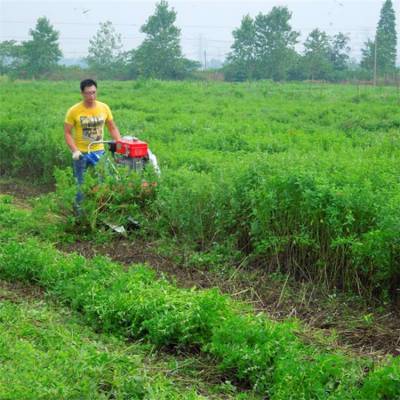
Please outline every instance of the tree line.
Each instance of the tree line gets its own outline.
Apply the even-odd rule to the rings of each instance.
[[[290,24],[291,14],[287,7],[275,7],[267,14],[260,13],[253,19],[248,15],[243,18],[240,27],[233,31],[234,42],[225,67],[225,75],[228,80],[270,79],[277,80],[319,80],[338,81],[347,79],[351,77],[368,80],[378,73],[382,77],[390,77],[396,75],[396,52],[397,42],[395,14],[391,0],[385,0],[381,10],[374,41],[368,40],[362,50],[362,58],[359,64],[355,64],[350,58],[349,37],[342,32],[330,37],[326,32],[316,29],[312,30],[303,44],[304,49],[301,54],[295,50],[300,33],[293,30]]]
[[[235,81],[270,79],[278,81],[287,80],[316,80],[339,81],[354,78],[365,80],[394,77],[399,70],[396,66],[397,37],[395,15],[392,0],[385,0],[381,9],[374,39],[369,39],[364,45],[360,62],[356,63],[350,59],[350,38],[342,32],[330,37],[326,32],[316,29],[312,30],[303,44],[303,52],[296,51],[300,34],[292,28],[290,22],[292,14],[287,7],[275,7],[267,14],[260,13],[254,18],[248,15],[242,18],[241,25],[232,32],[234,42],[221,70],[226,80]],[[180,40],[181,30],[175,25],[177,12],[168,6],[168,1],[162,0],[156,4],[155,11],[140,29],[145,35],[145,40],[135,49],[124,51],[121,38],[110,21],[100,23],[99,29],[89,42],[88,54],[85,59],[87,66],[83,73],[90,73],[102,79],[135,79],[140,77],[163,79],[184,79],[190,77],[202,67],[199,62],[188,59],[183,56]],[[79,72],[82,68],[74,67],[69,68],[58,65],[62,55],[59,43],[59,34],[45,16],[37,20],[36,27],[30,30],[31,39],[20,43],[13,40],[0,42],[0,73],[19,78],[45,78],[58,73],[65,78],[69,71]]]

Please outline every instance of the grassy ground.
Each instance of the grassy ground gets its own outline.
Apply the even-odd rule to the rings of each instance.
[[[0,281],[0,398],[5,399],[109,399],[232,399],[237,398],[256,399],[257,397],[244,393],[238,395],[235,388],[230,384],[221,380],[207,360],[189,354],[173,355],[158,352],[152,346],[128,341],[111,335],[98,333],[87,327],[82,317],[48,298],[44,292],[33,286]]]

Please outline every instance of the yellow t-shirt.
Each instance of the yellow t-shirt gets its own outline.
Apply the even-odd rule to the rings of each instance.
[[[88,152],[88,145],[94,141],[103,140],[104,128],[105,121],[111,121],[113,118],[111,111],[107,104],[97,101],[95,107],[91,108],[86,108],[83,102],[77,103],[68,110],[65,118],[65,122],[73,126],[75,131],[74,134],[74,140],[77,147],[81,152]],[[90,151],[96,151],[105,149],[103,144],[95,144],[90,147]]]

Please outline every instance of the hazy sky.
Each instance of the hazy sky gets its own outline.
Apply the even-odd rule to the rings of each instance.
[[[203,59],[206,52],[207,59],[223,59],[232,44],[232,30],[238,27],[244,14],[249,14],[254,18],[259,12],[267,13],[275,6],[287,6],[292,13],[291,23],[293,28],[301,33],[300,41],[303,42],[310,31],[316,27],[332,35],[342,31],[351,37],[352,57],[359,59],[364,42],[369,38],[373,38],[379,17],[380,10],[384,0],[316,0],[257,1],[205,0],[176,1],[170,0],[169,4],[177,13],[177,26],[181,28],[181,42],[185,56],[194,59]],[[140,31],[140,27],[154,11],[156,1],[119,0],[115,1],[94,0],[72,1],[57,0],[49,1],[25,0],[0,0],[0,41],[14,39],[18,41],[29,39],[29,29],[34,28],[37,18],[45,15],[60,33],[60,44],[65,58],[77,58],[86,56],[90,38],[94,36],[99,27],[99,23],[110,20],[118,33],[122,35],[125,50],[137,47],[145,37]],[[397,32],[400,35],[400,0],[392,0],[396,14]],[[400,36],[398,42],[398,60],[400,60]]]

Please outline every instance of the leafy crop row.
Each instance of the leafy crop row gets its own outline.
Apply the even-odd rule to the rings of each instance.
[[[208,173],[201,173],[184,169],[165,172],[155,188],[149,191],[140,187],[140,179],[132,175],[105,178],[100,184],[97,178],[86,181],[84,209],[92,227],[98,229],[99,219],[109,219],[124,223],[129,215],[139,220],[148,235],[172,237],[181,245],[188,244],[195,250],[212,252],[215,247],[224,253],[247,258],[270,269],[277,268],[300,278],[322,282],[329,286],[361,291],[365,293],[390,296],[395,293],[400,278],[398,254],[400,250],[399,231],[400,212],[398,208],[400,185],[394,172],[396,161],[381,160],[372,150],[367,161],[340,159],[333,153],[326,152],[324,159],[314,158],[303,159],[299,154],[293,154],[291,159],[276,157],[261,157],[249,162],[238,162],[235,166]],[[62,206],[73,204],[73,179],[59,172],[59,194]],[[384,179],[386,186],[381,186]]]
[[[379,365],[367,359],[353,359],[341,353],[325,352],[303,343],[296,336],[297,324],[293,322],[278,323],[270,321],[263,315],[254,316],[241,306],[214,290],[206,291],[179,289],[164,279],[158,279],[149,268],[140,265],[132,266],[127,272],[120,266],[100,257],[89,260],[77,255],[67,255],[57,251],[52,246],[23,235],[16,224],[15,229],[2,230],[0,234],[0,273],[3,278],[33,282],[43,287],[73,308],[82,312],[90,323],[98,329],[120,334],[133,338],[143,338],[159,346],[199,349],[216,357],[221,371],[238,380],[249,384],[272,399],[382,399],[400,397],[400,359],[390,359]],[[3,226],[9,224],[10,220],[18,218],[9,204],[1,204],[0,222]]]

